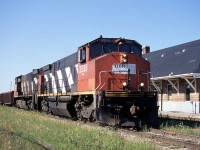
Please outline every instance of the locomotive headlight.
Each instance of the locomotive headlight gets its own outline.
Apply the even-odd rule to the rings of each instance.
[[[121,63],[127,63],[127,54],[125,53],[121,53]]]
[[[126,63],[127,61],[127,59],[123,59],[123,62]]]
[[[140,83],[140,87],[144,87],[144,83]]]
[[[122,84],[124,87],[127,86],[127,82],[123,82]]]
[[[122,55],[124,58],[128,56],[126,55],[128,54],[124,53]]]

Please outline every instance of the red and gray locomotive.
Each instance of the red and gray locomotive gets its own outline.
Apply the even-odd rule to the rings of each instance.
[[[33,71],[25,75],[22,75],[15,78],[14,99],[14,105],[20,108],[44,111],[56,115],[69,117],[75,119],[96,121],[102,124],[135,127],[146,124],[155,127],[157,126],[158,113],[157,98],[157,93],[149,90],[150,74],[150,63],[143,58],[142,57],[142,46],[137,41],[120,38],[106,38],[100,37],[79,47],[77,52],[71,55],[52,63],[37,69],[33,69]]]

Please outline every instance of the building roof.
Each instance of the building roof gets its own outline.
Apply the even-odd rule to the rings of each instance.
[[[195,40],[197,41],[194,41],[175,46],[163,49],[149,53],[143,55],[144,59],[150,61],[151,65],[151,77],[154,78],[168,76],[173,76],[183,74],[185,74],[200,73],[200,40]]]

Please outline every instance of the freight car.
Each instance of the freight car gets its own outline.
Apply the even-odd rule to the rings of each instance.
[[[106,38],[100,37],[79,47],[78,51],[69,56],[37,69],[33,69],[33,71],[25,75],[21,75],[15,78],[14,99],[15,106],[26,109],[32,109],[54,114],[56,115],[69,117],[75,119],[96,121],[102,124],[137,127],[146,124],[155,127],[157,126],[158,111],[157,100],[157,93],[149,90],[149,84],[150,80],[149,76],[150,70],[150,66],[149,62],[142,58],[142,46],[137,41],[133,40],[118,38]]]
[[[8,105],[12,106],[13,102],[13,96],[14,92],[13,91],[9,91],[11,92],[0,93],[0,104],[4,105]]]

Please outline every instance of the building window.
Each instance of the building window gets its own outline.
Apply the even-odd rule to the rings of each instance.
[[[172,100],[172,85],[167,85],[168,96],[168,100]]]
[[[185,99],[186,101],[190,101],[190,85],[189,84],[185,84]]]

